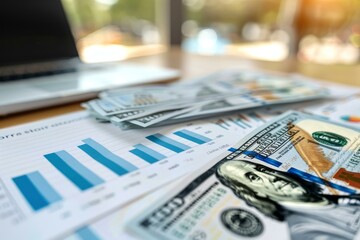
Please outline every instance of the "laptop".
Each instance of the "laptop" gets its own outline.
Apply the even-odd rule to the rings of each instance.
[[[177,70],[145,66],[126,63],[86,64],[81,62],[70,27],[60,0],[1,0],[0,5],[0,115],[5,115],[22,111],[92,98],[96,96],[98,92],[108,89],[131,85],[165,81],[178,78],[179,74]]]

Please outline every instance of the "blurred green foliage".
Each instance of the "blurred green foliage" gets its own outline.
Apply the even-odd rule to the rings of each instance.
[[[153,23],[155,22],[155,4],[156,0],[79,0],[62,0],[63,4],[72,27],[77,38],[80,38],[106,25],[115,25],[119,26],[129,24],[135,20],[146,20]]]

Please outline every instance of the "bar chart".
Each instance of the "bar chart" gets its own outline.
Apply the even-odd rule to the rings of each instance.
[[[6,130],[0,130],[1,165],[0,172],[0,203],[4,203],[0,209],[0,228],[4,229],[2,239],[21,239],[25,233],[29,239],[44,239],[55,238],[64,232],[87,224],[98,217],[170,182],[205,164],[220,153],[227,150],[236,140],[233,134],[244,129],[232,124],[228,131],[211,121],[197,121],[158,128],[123,131],[109,124],[98,124],[83,112],[79,112]],[[47,228],[40,228],[45,222]]]
[[[65,150],[61,150],[56,152],[45,154],[44,158],[68,180],[74,184],[80,191],[85,191],[104,183],[106,181],[89,169],[73,156]],[[34,211],[40,210],[45,207],[53,203],[59,202],[62,198],[39,172],[35,172],[21,176],[14,177],[13,180]],[[82,144],[76,147],[100,164],[117,175],[122,176],[140,169],[131,163],[132,159],[127,160],[114,153],[97,141],[91,138],[82,139]],[[192,148],[192,147],[170,137],[159,133],[149,135],[144,138],[176,154],[183,152]],[[139,143],[132,146],[129,152],[149,164],[153,164],[169,157],[143,144]],[[202,135],[186,129],[183,129],[172,133],[173,135],[192,142],[198,145],[209,143],[211,139]]]

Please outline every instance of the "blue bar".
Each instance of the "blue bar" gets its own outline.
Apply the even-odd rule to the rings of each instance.
[[[149,163],[154,163],[167,157],[163,155],[141,144],[138,144],[133,147],[136,149],[130,150],[130,152],[148,162]]]
[[[181,143],[171,139],[167,137],[160,134],[155,134],[153,135],[147,136],[146,138],[155,143],[168,149],[177,153],[183,152],[184,151],[188,149],[190,149],[190,147]]]
[[[79,239],[86,240],[100,240],[100,239],[88,226],[84,226],[86,227],[80,228],[80,229],[76,231],[76,234],[81,238]]]
[[[85,167],[74,158],[70,154],[65,151],[59,151],[59,152],[48,154],[44,156],[49,162],[61,172],[71,181],[79,188],[82,190],[86,190],[104,182],[101,178]]]
[[[61,198],[59,194],[55,192],[52,188],[41,175],[39,172],[33,172],[26,175],[19,176],[12,179],[22,194],[31,206],[35,211],[42,209],[50,204],[55,202],[61,200]],[[50,193],[48,194],[44,192],[50,189]],[[35,181],[32,180],[35,179]],[[49,199],[46,198],[49,197]]]
[[[193,132],[185,129],[173,133],[176,135],[183,138],[196,143],[199,144],[203,144],[212,140],[208,138]]]
[[[35,186],[43,196],[49,203],[53,203],[62,200],[62,198],[50,185],[45,179],[39,172],[34,172],[29,174],[28,175],[28,176],[30,180]]]
[[[95,160],[102,164],[117,174],[120,175],[137,170],[138,168],[127,161],[116,155],[95,141],[91,139],[86,139],[82,141],[86,143],[86,144],[79,146],[78,147],[90,156]]]

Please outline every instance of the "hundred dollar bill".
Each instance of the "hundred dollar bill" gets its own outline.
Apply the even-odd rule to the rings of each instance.
[[[187,103],[185,104],[179,104],[176,106],[172,106],[168,105],[160,107],[156,107],[147,109],[135,110],[127,112],[121,113],[111,116],[110,117],[111,122],[116,123],[138,119],[145,117],[149,117],[154,115],[156,114],[163,113],[167,111],[172,112],[183,110],[188,108],[192,108],[184,112],[190,111],[194,108],[194,104],[192,103]],[[177,112],[177,114],[182,114],[178,112]]]
[[[148,86],[139,88],[131,89],[114,90],[110,93],[106,92],[101,94],[101,98],[113,103],[115,105],[127,109],[132,109],[145,108],[157,106],[166,105],[174,103],[185,103],[192,102],[196,99],[206,100],[210,98],[218,97],[219,98],[225,96],[223,92],[219,89],[202,84],[201,85],[195,84],[191,84],[187,85],[162,86],[162,88],[158,87],[156,88]],[[229,90],[225,94],[230,94]]]
[[[129,230],[146,239],[178,239],[194,240],[217,239],[292,239],[300,240],[309,239],[357,239],[359,233],[360,223],[360,131],[356,129],[299,112],[290,111],[254,130],[227,152],[209,162],[207,169],[200,169],[169,194],[167,198],[154,205],[128,224]]]
[[[190,107],[194,108],[196,106],[201,106],[193,103],[179,103],[175,105],[166,105],[155,107],[150,108],[128,109],[118,106],[107,100],[103,99],[95,99],[81,105],[86,108],[90,115],[102,120],[116,122],[116,123],[130,120],[146,116],[149,116],[156,113],[173,110],[181,110]],[[201,104],[206,104],[211,101],[205,101]]]
[[[204,102],[185,108],[173,110],[167,110],[159,112],[158,112],[137,118],[126,121],[132,124],[132,125],[136,125],[144,128],[147,127],[151,126],[168,119],[176,116],[182,114],[186,113],[195,109],[202,105],[206,104],[211,101],[206,101],[208,102]],[[114,121],[118,123],[119,122],[114,119],[110,119],[114,124]]]
[[[288,103],[301,102],[305,101],[318,99],[326,97],[326,91],[323,89],[315,89],[305,86],[297,87],[277,90],[269,90],[262,92],[255,93],[246,95],[245,94],[236,96],[229,96],[218,101],[213,103],[210,103],[189,113],[177,116],[176,119],[187,118],[197,116],[220,113],[263,106],[270,105]]]

